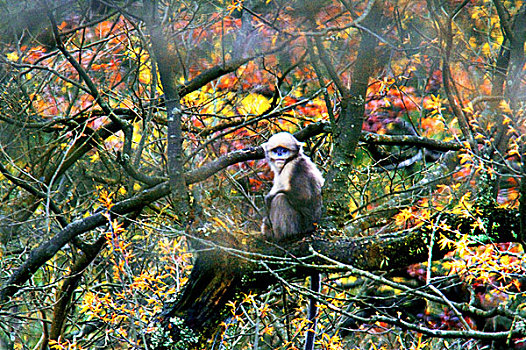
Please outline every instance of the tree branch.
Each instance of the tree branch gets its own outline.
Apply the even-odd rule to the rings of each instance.
[[[367,132],[363,132],[360,140],[366,143],[385,145],[413,146],[425,148],[438,151],[460,151],[464,146],[462,143],[456,142],[447,142],[428,138],[414,135],[383,135]]]
[[[354,66],[350,88],[346,88],[338,76],[320,39],[315,37],[319,58],[325,66],[341,95],[341,110],[335,123],[337,128],[332,130],[334,141],[333,161],[327,176],[325,192],[327,213],[337,226],[343,226],[348,217],[343,213],[348,213],[348,204],[351,200],[348,189],[350,180],[345,171],[351,164],[361,133],[365,111],[365,100],[370,77],[375,66],[375,52],[377,45],[377,38],[364,30],[362,34],[360,44]],[[374,30],[381,28],[383,18],[382,14],[383,10],[381,1],[375,1],[367,15],[363,20],[363,25]]]

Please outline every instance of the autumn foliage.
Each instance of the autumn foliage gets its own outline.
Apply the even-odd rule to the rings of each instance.
[[[127,1],[7,1],[2,5],[0,86],[0,349],[25,349],[302,349],[308,322],[306,306],[313,297],[319,306],[316,349],[521,349],[526,347],[524,293],[526,218],[525,193],[526,4],[522,1],[409,1],[301,0]],[[259,229],[266,210],[264,196],[271,188],[272,174],[257,146],[278,130],[296,133],[307,153],[324,173],[326,214],[317,238],[335,250],[291,252],[304,242],[286,242],[277,258],[259,245]],[[218,306],[214,322],[198,325],[199,309],[180,310],[181,298],[193,293],[194,305]],[[334,259],[340,241],[370,255]],[[306,268],[323,273],[320,293],[309,290]],[[406,265],[398,266],[399,257],[389,249],[391,240],[407,247]],[[222,287],[210,291],[204,286],[212,281]],[[199,257],[216,255],[220,257],[203,262]],[[232,280],[217,277],[232,271]]]

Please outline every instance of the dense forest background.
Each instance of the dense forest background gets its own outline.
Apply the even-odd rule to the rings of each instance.
[[[525,68],[526,2],[502,0],[392,1],[320,0],[160,0],[3,0],[0,5],[0,349],[301,349],[304,342],[309,298],[318,304],[316,349],[526,349],[526,300],[524,293],[526,218]],[[315,234],[280,242],[266,242],[260,235],[265,195],[271,188],[272,174],[263,158],[262,143],[279,130],[292,132],[324,174],[324,218]],[[308,288],[311,274],[322,273],[319,293]]]

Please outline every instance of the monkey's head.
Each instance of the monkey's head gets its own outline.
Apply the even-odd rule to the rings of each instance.
[[[287,132],[281,132],[274,135],[265,143],[261,145],[265,151],[266,158],[273,170],[279,173],[283,168],[287,162],[295,158],[302,153],[302,144],[291,134]]]

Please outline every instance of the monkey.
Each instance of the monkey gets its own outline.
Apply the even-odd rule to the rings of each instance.
[[[291,237],[298,237],[298,235],[306,235],[314,231],[322,215],[322,199],[321,190],[324,183],[324,178],[316,166],[303,152],[302,144],[291,134],[287,132],[281,132],[274,135],[262,146],[265,152],[265,156],[274,174],[273,185],[270,191],[265,197],[268,212],[267,217],[263,220],[262,231],[265,238],[277,241]],[[313,350],[317,319],[316,320],[317,309],[315,297],[311,297],[309,302],[308,317],[310,324],[306,331],[305,350]],[[311,289],[315,294],[320,292],[320,277],[319,273],[312,273],[311,278]]]
[[[321,189],[324,183],[324,178],[316,166],[303,152],[303,146],[293,135],[287,132],[281,132],[274,135],[262,146],[265,152],[265,156],[274,174],[273,185],[271,190],[265,197],[267,208],[267,217],[263,220],[262,231],[265,238],[278,241],[284,239],[314,232],[322,214],[322,202]]]

